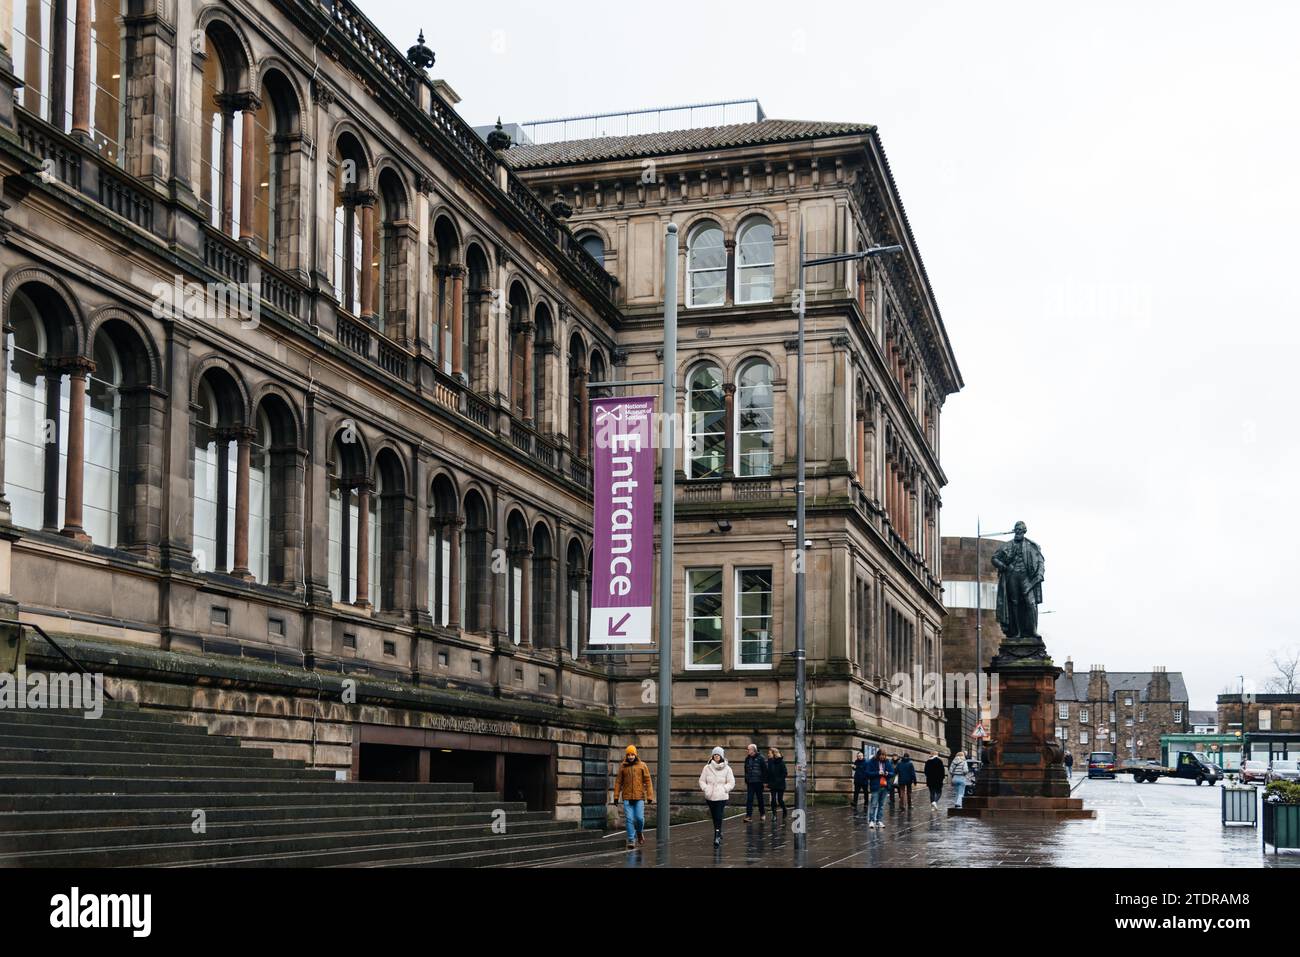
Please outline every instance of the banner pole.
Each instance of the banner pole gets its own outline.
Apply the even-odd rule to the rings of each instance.
[[[678,233],[676,224],[668,223],[665,243],[663,380],[661,416],[663,444],[661,456],[661,539],[660,594],[658,624],[659,680],[658,698],[659,704],[657,773],[658,777],[658,807],[656,819],[656,838],[660,853],[659,864],[666,863],[669,841],[671,803],[672,641],[673,544],[675,496],[675,420],[677,389],[676,359],[677,339],[677,279]]]

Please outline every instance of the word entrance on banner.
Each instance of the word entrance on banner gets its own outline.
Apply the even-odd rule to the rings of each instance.
[[[594,544],[589,643],[593,645],[625,645],[652,644],[652,623],[655,444],[652,437],[654,397],[625,397],[592,400],[593,448]]]

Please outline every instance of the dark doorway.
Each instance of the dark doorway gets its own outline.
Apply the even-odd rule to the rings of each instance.
[[[497,791],[496,771],[497,755],[491,752],[463,750],[433,749],[430,753],[430,783],[471,783],[475,791],[493,792]]]
[[[548,780],[551,763],[547,756],[523,754],[505,754],[504,795],[505,800],[526,802],[528,811],[548,810]]]
[[[419,751],[415,748],[377,744],[362,744],[360,758],[360,779],[367,781],[398,782],[419,782]]]

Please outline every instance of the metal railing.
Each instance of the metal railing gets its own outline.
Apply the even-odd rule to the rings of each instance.
[[[89,672],[40,626],[32,623],[24,622],[19,622],[19,627],[31,629],[37,633],[71,665],[84,676],[94,680],[95,676]],[[106,699],[112,701],[113,697],[106,687],[101,687],[102,693]]]

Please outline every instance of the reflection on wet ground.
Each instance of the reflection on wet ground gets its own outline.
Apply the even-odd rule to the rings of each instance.
[[[1220,789],[1177,780],[1138,785],[1129,779],[1081,781],[1076,774],[1074,795],[1099,812],[1097,819],[1052,824],[997,822],[946,816],[950,796],[946,792],[937,811],[922,799],[910,809],[886,808],[884,829],[868,829],[866,813],[843,807],[813,808],[808,817],[806,849],[796,850],[790,820],[772,816],[745,825],[740,810],[726,818],[722,848],[713,848],[711,824],[703,822],[674,826],[669,857],[663,861],[650,830],[643,849],[623,850],[622,831],[608,838],[611,850],[556,862],[546,866],[595,867],[949,867],[963,866],[1100,867],[1300,867],[1300,853],[1264,854],[1259,828],[1221,825]]]

